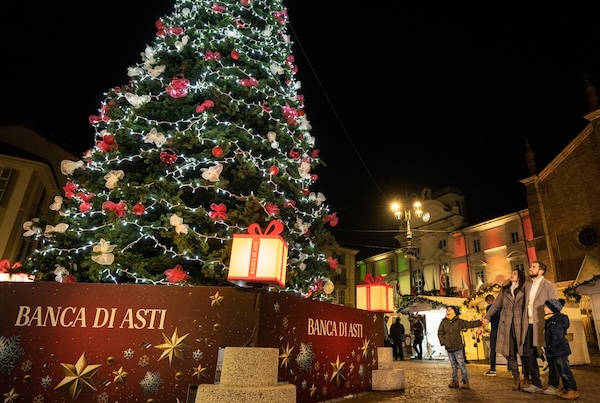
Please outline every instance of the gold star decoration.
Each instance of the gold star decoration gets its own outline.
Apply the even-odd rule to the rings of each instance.
[[[215,294],[210,296],[211,302],[211,306],[218,305],[220,305],[220,302],[225,298],[219,294],[218,290]]]
[[[124,383],[124,381],[125,377],[129,374],[127,372],[123,370],[123,367],[120,367],[118,371],[112,371],[112,374],[115,375],[113,382],[119,382]]]
[[[75,364],[69,364],[61,363],[65,376],[61,382],[53,389],[55,390],[68,385],[72,400],[75,400],[83,388],[87,387],[95,391],[97,390],[92,379],[94,375],[97,371],[101,364],[88,365],[84,352]]]
[[[335,378],[337,386],[339,386],[341,381],[341,379],[345,379],[341,372],[342,369],[345,364],[345,362],[340,363],[339,354],[336,359],[336,362],[330,362],[331,365],[333,369],[333,371],[331,375],[330,382],[332,382]]]
[[[363,340],[363,345],[361,348],[363,357],[367,357],[370,341],[366,339]]]
[[[311,397],[314,396],[317,390],[317,389],[313,383],[310,389],[310,395]]]
[[[290,348],[289,345],[289,343],[287,343],[287,346],[283,352],[283,353],[278,357],[282,359],[280,367],[283,367],[285,364],[286,370],[288,366],[288,362],[290,358],[291,353],[294,347]]]
[[[205,372],[207,368],[203,368],[200,363],[197,367],[193,367],[193,369],[194,371],[192,376],[196,376],[199,380],[200,378],[200,376],[202,376],[206,377],[206,374],[203,372]]]
[[[4,394],[5,400],[4,398],[4,403],[14,403],[14,401],[18,396],[19,398],[19,393],[16,393],[14,388],[12,388],[10,392]]]
[[[354,365],[352,362],[349,368],[351,370],[348,372],[352,373],[354,369]]]
[[[185,338],[189,335],[189,333],[180,337],[178,336],[177,327],[170,339],[163,333],[163,336],[165,343],[154,346],[157,348],[163,350],[163,352],[159,358],[158,361],[168,356],[169,364],[170,366],[174,356],[184,362],[183,352],[188,346],[182,343]]]

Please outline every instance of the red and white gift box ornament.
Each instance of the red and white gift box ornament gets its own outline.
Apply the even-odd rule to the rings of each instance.
[[[240,286],[256,283],[266,284],[267,286],[284,288],[285,284],[288,255],[288,245],[280,235],[283,231],[284,227],[282,222],[275,220],[269,223],[263,234],[258,224],[254,223],[249,226],[247,234],[234,234],[227,280]]]
[[[383,281],[383,276],[378,275],[374,278],[369,272],[364,279],[367,284],[361,284],[356,286],[356,305],[358,309],[361,309],[376,312],[394,312],[393,287],[387,284]]]

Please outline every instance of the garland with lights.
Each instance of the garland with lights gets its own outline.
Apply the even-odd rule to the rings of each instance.
[[[422,296],[405,295],[403,296],[396,313],[402,313],[401,311],[405,308],[415,303],[426,303],[430,304],[432,308],[444,308],[448,306],[447,304],[429,299]]]
[[[492,284],[490,285],[485,285],[481,287],[480,288],[477,292],[469,296],[463,303],[464,305],[468,306],[470,302],[477,298],[480,298],[485,296],[491,292],[500,290],[502,286],[497,284]]]
[[[596,274],[591,278],[585,281],[574,284],[564,289],[563,293],[567,299],[572,299],[576,302],[580,302],[582,295],[577,292],[577,287],[588,284],[593,283],[600,280],[600,274]]]
[[[321,286],[333,269],[321,250],[325,245],[337,243],[326,227],[337,225],[337,213],[330,213],[323,194],[311,189],[319,178],[312,170],[322,164],[305,110],[290,40],[287,11],[281,0],[176,0],[173,13],[156,20],[156,38],[141,54],[141,62],[128,68],[129,83],[109,90],[98,114],[88,117],[94,131],[93,145],[79,161],[62,161],[61,170],[68,179],[62,193],[56,196],[47,214],[24,222],[25,237],[41,245],[23,266],[39,280],[129,283],[179,285],[229,285],[226,280],[233,233],[244,233],[253,222],[265,228],[272,219],[284,223],[283,237],[290,247],[285,291],[315,298],[323,297]]]

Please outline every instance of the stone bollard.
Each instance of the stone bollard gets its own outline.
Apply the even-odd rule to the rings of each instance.
[[[392,364],[393,362],[393,351],[392,347],[377,347],[378,363],[378,369],[372,371],[372,391],[387,391],[405,389],[405,382],[404,369],[394,369]]]

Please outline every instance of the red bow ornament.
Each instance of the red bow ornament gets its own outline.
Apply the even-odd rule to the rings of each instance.
[[[367,273],[369,274],[366,274],[364,279],[365,283],[373,285],[380,285],[384,284],[384,279],[382,275],[378,275],[374,278],[372,274],[371,273]]]
[[[222,203],[217,204],[213,202],[210,206],[213,211],[210,211],[208,214],[211,219],[218,221],[223,221],[228,219],[228,217],[226,213],[227,211],[227,207]]]

